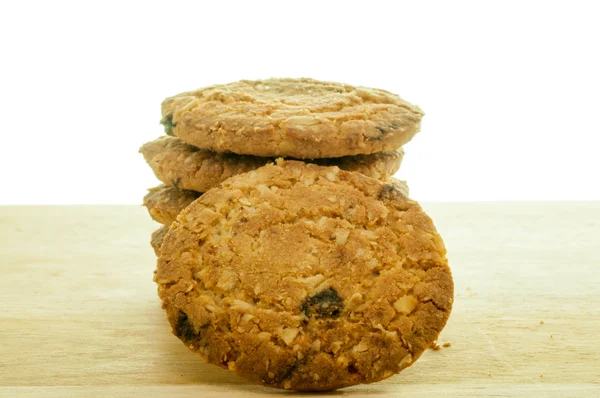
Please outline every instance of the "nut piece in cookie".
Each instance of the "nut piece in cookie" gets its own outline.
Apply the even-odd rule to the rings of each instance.
[[[183,210],[164,238],[155,275],[160,297],[173,331],[189,348],[211,363],[228,369],[253,382],[273,387],[306,391],[330,390],[360,383],[376,382],[397,373],[414,362],[438,336],[449,317],[453,301],[453,283],[443,242],[430,219],[416,202],[410,199],[392,184],[384,183],[357,173],[295,161],[280,161],[226,180],[221,187],[210,190]]]
[[[423,111],[394,94],[383,90],[308,79],[287,79],[245,80],[233,83],[213,86],[167,98],[162,104],[162,122],[168,135],[176,136],[195,147],[221,152],[228,152],[267,157],[288,157],[301,159],[327,158],[372,153],[397,149],[409,141],[419,131]]]

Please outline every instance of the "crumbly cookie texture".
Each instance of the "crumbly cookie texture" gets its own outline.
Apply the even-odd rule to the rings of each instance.
[[[387,182],[392,185],[401,193],[405,196],[409,196],[409,188],[406,181],[400,180],[394,178],[390,178]]]
[[[268,79],[256,81],[243,81],[222,85],[217,85],[167,98],[162,104],[162,123],[167,134],[176,136],[197,147],[221,152],[230,151],[235,153],[269,157],[324,158],[373,153],[397,149],[410,140],[419,130],[423,113],[421,109],[405,101],[397,95],[383,90],[308,79]]]
[[[166,184],[183,189],[204,192],[216,186],[229,177],[256,169],[274,161],[274,158],[268,158],[227,153],[220,153],[200,149],[185,143],[177,137],[164,136],[143,145],[140,151],[158,179]],[[309,160],[304,160],[320,165],[331,166],[335,165],[345,170],[359,172],[368,176],[384,181],[391,177],[400,167],[404,153],[402,149],[392,151],[388,151],[367,155],[348,156],[339,158],[328,158]]]
[[[180,212],[201,195],[199,192],[179,189],[165,185],[161,185],[150,189],[144,197],[143,203],[152,218],[156,221],[162,224],[168,225],[172,223]]]
[[[197,198],[200,194],[196,192],[180,190],[174,187],[162,185],[158,187],[152,188],[147,196],[152,199],[143,201],[149,212],[155,221],[162,223],[169,226],[176,218],[178,214],[186,208],[191,202]],[[390,178],[387,183],[391,184],[407,197],[409,193],[409,188],[405,181]]]
[[[155,253],[158,257],[160,254],[160,249],[162,245],[164,238],[164,237],[169,230],[169,226],[165,225],[163,225],[152,233],[150,242],[152,247],[153,247]]]
[[[231,176],[243,173],[263,166],[273,160],[252,156],[237,155],[230,153],[219,153],[207,150],[203,150],[187,144],[175,137],[164,136],[141,146],[140,151],[158,179],[166,184],[183,189],[205,192]]]
[[[154,278],[173,331],[189,348],[211,363],[230,370],[251,381],[273,387],[298,390],[330,390],[360,383],[369,383],[385,379],[412,364],[437,337],[447,321],[453,303],[453,283],[443,242],[430,219],[416,202],[409,199],[394,186],[356,173],[294,161],[278,160],[276,164],[230,178],[221,187],[210,190],[183,211],[164,238]]]

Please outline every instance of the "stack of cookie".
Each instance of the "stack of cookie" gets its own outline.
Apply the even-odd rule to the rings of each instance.
[[[262,157],[219,152],[199,148],[185,143],[182,139],[171,136],[164,136],[141,146],[140,151],[156,176],[163,184],[150,189],[144,198],[143,202],[154,220],[166,226],[172,223],[180,212],[203,193],[218,185],[229,177],[259,168],[274,161],[275,157]],[[407,193],[407,187],[404,182],[396,180],[391,177],[399,169],[403,156],[403,149],[384,151],[368,155],[359,155],[334,158],[311,159],[306,161],[321,165],[337,166],[343,170],[356,171],[368,176],[384,181],[390,180],[400,189]],[[152,243],[156,250],[166,228],[161,228],[153,234]]]
[[[423,111],[387,91],[305,79],[273,79],[220,85],[167,98],[161,106],[166,135],[143,145],[140,151],[162,184],[149,190],[143,201],[153,219],[164,225],[151,236],[158,259],[155,281],[174,334],[209,362],[228,369],[249,380],[269,386],[297,390],[327,390],[385,379],[413,363],[438,335],[445,324],[452,306],[453,284],[441,238],[418,204],[407,197],[407,186],[391,177],[399,169],[403,155],[402,146],[418,132]]]

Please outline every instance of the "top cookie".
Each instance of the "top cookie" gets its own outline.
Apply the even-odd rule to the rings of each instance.
[[[191,349],[212,363],[228,369],[252,381],[274,387],[301,390],[329,390],[359,383],[368,383],[384,379],[412,364],[438,336],[449,315],[453,299],[453,283],[445,255],[444,245],[431,220],[416,202],[409,199],[395,187],[357,173],[295,161],[278,160],[275,164],[233,177],[206,193],[182,211],[164,238],[155,276],[161,298],[174,333]]]
[[[162,104],[162,123],[167,134],[176,136],[194,146],[219,152],[230,151],[235,153],[269,157],[321,158],[365,154],[396,149],[410,140],[419,130],[423,111],[396,95],[383,90],[305,79],[268,79],[257,81],[244,81],[223,85],[217,85],[167,98]]]

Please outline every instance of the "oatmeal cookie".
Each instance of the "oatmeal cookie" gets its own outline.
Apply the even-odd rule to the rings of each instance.
[[[185,191],[172,187],[163,185],[151,189],[146,196],[147,200],[144,203],[153,219],[168,226],[175,220],[178,214],[201,194],[191,191]],[[406,196],[410,193],[406,182],[391,178],[387,182],[393,185],[402,193]]]
[[[409,141],[419,130],[423,113],[421,109],[405,101],[397,95],[383,90],[308,79],[292,79],[286,78],[239,82],[214,86],[173,96],[163,101],[161,122],[167,134],[179,137],[184,141],[197,147],[218,152],[230,152],[267,157],[324,158],[373,153],[397,149]]]
[[[274,158],[240,155],[229,153],[220,153],[200,149],[186,143],[175,137],[164,136],[143,145],[140,151],[158,179],[166,184],[183,189],[204,192],[216,186],[229,177],[255,169],[274,161]],[[304,160],[313,163],[329,166],[335,165],[345,170],[356,171],[371,177],[385,181],[399,170],[404,152],[400,149],[393,151],[388,151],[365,155],[348,156],[339,158],[328,158],[309,160]]]
[[[165,185],[161,185],[150,189],[144,197],[143,203],[152,218],[156,221],[162,224],[168,225],[172,223],[180,212],[201,195],[198,191],[183,190]]]
[[[411,365],[438,336],[449,316],[453,300],[453,283],[443,242],[431,220],[417,203],[404,195],[394,184],[384,183],[357,173],[295,161],[280,161],[229,179],[220,187],[210,190],[182,211],[164,238],[155,275],[163,305],[174,334],[192,350],[211,363],[230,370],[251,381],[273,387],[306,391],[329,390],[360,383],[370,383],[384,379]]]

